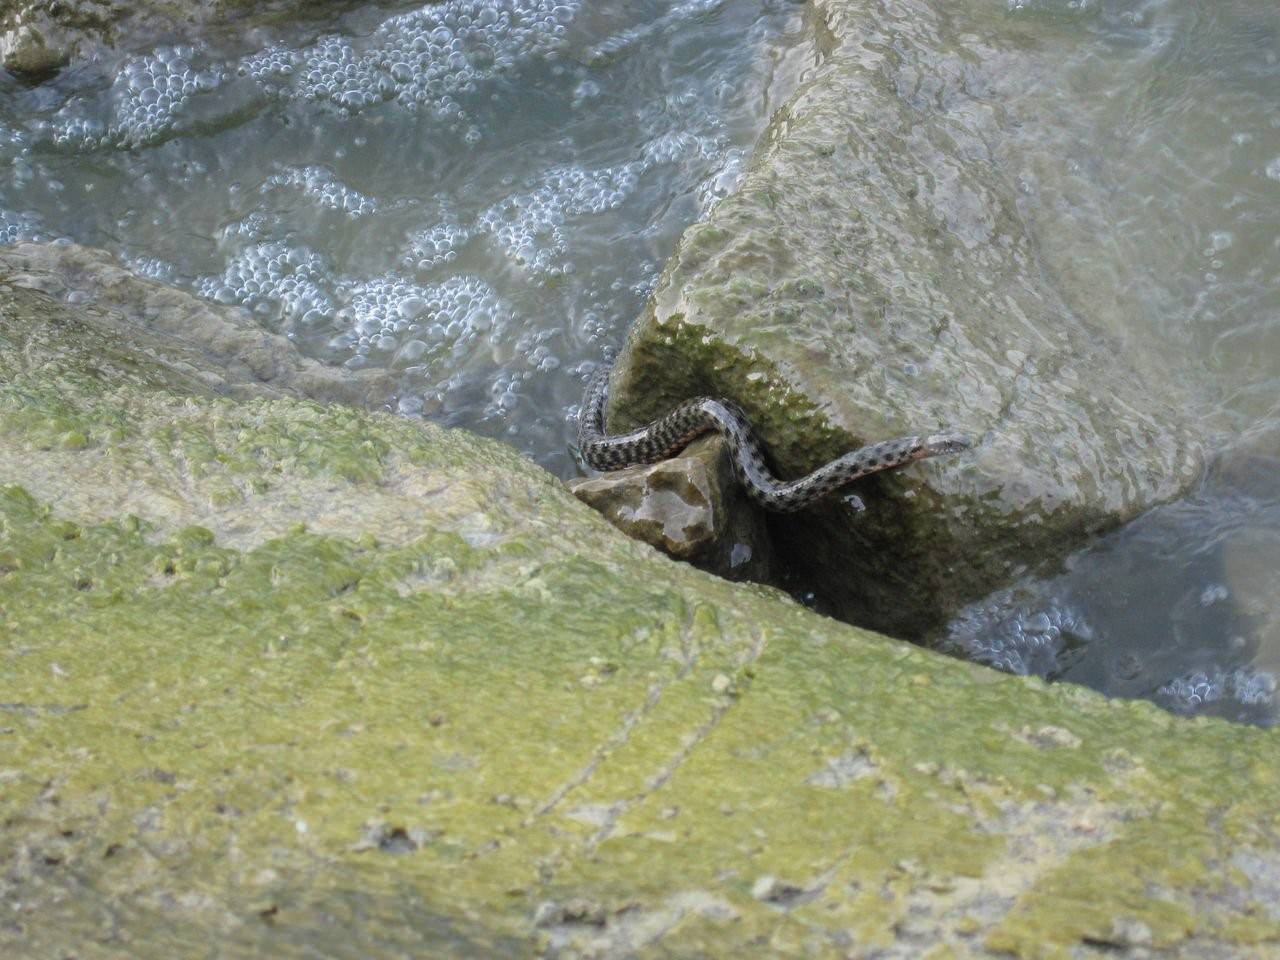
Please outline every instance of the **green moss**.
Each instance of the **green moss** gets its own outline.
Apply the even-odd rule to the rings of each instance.
[[[322,906],[355,884],[379,912],[409,888],[444,917],[480,916],[492,942],[537,938],[531,919],[540,903],[586,897],[614,920],[578,931],[585,944],[641,916],[675,910],[666,949],[757,950],[796,956],[836,950],[838,930],[864,946],[892,946],[908,922],[984,934],[990,948],[1026,956],[1112,937],[1115,922],[1144,924],[1156,945],[1176,945],[1192,936],[1263,942],[1272,932],[1252,908],[1239,913],[1211,898],[1212,862],[1237,842],[1204,825],[1225,816],[1256,843],[1268,826],[1250,815],[1276,802],[1274,783],[1238,807],[1249,762],[1270,769],[1273,739],[1261,730],[1176,723],[1151,710],[991,675],[822,620],[763,593],[723,584],[602,535],[593,519],[549,488],[547,510],[577,517],[597,559],[545,544],[531,549],[532,528],[478,549],[454,532],[430,530],[398,547],[294,530],[245,552],[219,547],[211,530],[193,526],[166,533],[148,522],[67,523],[20,487],[0,489],[0,542],[8,572],[0,581],[6,635],[0,701],[23,706],[11,719],[2,844],[14,862],[76,864],[95,878],[86,906],[195,890],[251,925],[237,934],[259,944],[315,936]],[[977,890],[1012,869],[1027,881],[999,924],[974,920]],[[1076,815],[1080,835],[1025,859],[1016,850],[1043,827]],[[1019,732],[1055,723],[1081,742],[1052,749]],[[62,890],[73,874],[45,866],[43,883]],[[674,895],[695,892],[719,906],[694,909]],[[198,928],[213,919],[195,907],[185,917]],[[307,863],[305,888],[287,879]],[[766,876],[780,894],[759,897]]]
[[[817,616],[770,590],[720,581],[627,540],[514,451],[478,438],[396,418],[283,398],[233,402],[101,338],[96,327],[42,302],[0,317],[0,823],[0,898],[24,906],[0,924],[2,954],[168,957],[219,949],[245,956],[527,956],[534,952],[653,956],[831,956],[983,950],[1032,957],[1144,939],[1172,954],[1271,948],[1280,933],[1270,908],[1280,797],[1275,731],[1179,721],[1144,703],[1109,702],[1087,691],[1002,676]],[[71,450],[46,442],[52,420],[92,441]]]

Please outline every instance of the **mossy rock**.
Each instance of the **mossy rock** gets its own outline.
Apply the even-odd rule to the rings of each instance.
[[[113,307],[86,310],[0,280],[0,900],[0,954],[16,957],[721,956],[1052,956],[1280,956],[1280,763],[1275,731],[1175,719],[1147,703],[1109,701],[1082,689],[1005,676],[822,618],[768,588],[724,582],[627,539],[514,450],[461,432],[283,395],[220,396],[195,350],[186,366],[153,354]]]
[[[836,499],[773,526],[781,555],[843,619],[907,636],[938,625],[961,606],[1030,571],[1044,571],[1091,537],[1191,488],[1202,467],[1204,438],[1189,411],[1190,379],[1162,348],[1106,312],[1107,291],[1078,289],[1044,269],[1039,238],[1020,211],[1021,194],[1000,153],[1020,117],[988,90],[1016,92],[1038,78],[1004,73],[1036,68],[1029,51],[1055,43],[1052,24],[1025,31],[1000,5],[909,0],[892,17],[850,0],[816,0],[811,20],[823,57],[772,122],[740,187],[686,232],[618,361],[613,381],[612,426],[628,430],[699,394],[727,395],[743,406],[756,425],[781,477],[798,477],[853,447],[894,436],[960,429],[977,441],[973,452],[875,476],[853,488],[868,509],[852,511]],[[956,53],[956,35],[977,59],[972,63]]]

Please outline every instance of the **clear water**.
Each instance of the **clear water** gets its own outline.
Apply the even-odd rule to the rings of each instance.
[[[1025,121],[1001,151],[1024,196],[1021,212],[1037,229],[1046,271],[1073,300],[1072,306],[1136,363],[1148,357],[1176,372],[1188,420],[1198,421],[1213,440],[1207,477],[1193,496],[1153,511],[1069,559],[1058,576],[1026,581],[970,607],[951,623],[944,646],[1007,670],[1081,682],[1118,696],[1151,698],[1177,712],[1211,714],[1263,724],[1276,723],[1280,669],[1280,43],[1280,8],[1271,0],[1106,0],[1037,0],[1000,9],[1001,31],[1029,40],[1019,88],[1002,91],[1002,100]]]
[[[230,44],[158,48],[142,56],[86,66],[34,90],[0,79],[0,170],[0,240],[65,237],[117,252],[142,273],[252,311],[263,325],[291,336],[305,353],[346,367],[377,366],[397,371],[399,411],[506,439],[563,476],[573,472],[568,443],[585,365],[599,360],[604,345],[619,345],[682,231],[733,187],[769,116],[815,58],[799,5],[781,0],[681,0],[592,3],[533,0],[454,0],[432,5],[370,6],[318,26],[312,22]]]
[[[801,6],[764,0],[605,3],[453,0],[433,6],[365,7],[332,22],[91,65],[34,89],[0,77],[0,240],[65,237],[117,251],[144,273],[245,309],[331,363],[397,370],[400,410],[507,439],[562,476],[574,472],[566,448],[585,367],[623,336],[683,229],[732,188],[769,115],[816,57]],[[963,611],[950,626],[943,646],[1003,669],[1083,682],[1115,695],[1152,698],[1176,711],[1275,723],[1280,656],[1280,109],[1280,11],[1272,0],[960,0],[935,7],[949,19],[945,38],[912,35],[927,28],[905,14],[894,21],[897,50],[920,98],[955,78],[998,119],[972,116],[974,134],[1023,196],[1020,211],[1038,239],[1044,272],[1076,311],[1134,361],[1179,371],[1187,415],[1215,439],[1207,479],[1191,497],[1158,509],[1070,558],[1056,576],[1026,580]],[[957,141],[954,164],[981,162],[964,143]],[[860,15],[886,17],[870,2]]]

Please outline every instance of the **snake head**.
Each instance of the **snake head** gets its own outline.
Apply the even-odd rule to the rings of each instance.
[[[944,433],[926,437],[923,446],[926,456],[934,456],[958,453],[972,447],[972,441],[967,435],[956,433]]]

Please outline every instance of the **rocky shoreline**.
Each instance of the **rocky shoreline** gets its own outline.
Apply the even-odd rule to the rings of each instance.
[[[1219,721],[1180,721],[1147,704],[1005,676],[811,614],[775,591],[707,575],[627,538],[570,496],[556,479],[500,444],[344,404],[296,397],[306,379],[267,378],[217,343],[238,342],[236,312],[123,277],[35,270],[32,248],[9,251],[0,268],[0,949],[12,956],[168,957],[213,943],[228,955],[1236,956],[1280,943],[1280,919],[1271,907],[1280,874],[1274,733]],[[168,311],[207,310],[229,339],[182,343],[146,312],[153,295]],[[97,263],[100,254],[63,248],[71,264]]]
[[[546,472],[500,443],[383,412],[393,391],[382,373],[324,367],[247,315],[135,275],[103,251],[63,243],[0,247],[0,904],[0,953],[18,957],[316,956],[1221,957],[1280,955],[1280,774],[1274,730],[1172,717],[1152,705],[996,672],[813,613],[773,587],[712,576],[621,534]],[[777,583],[788,564],[806,571],[840,616],[923,639],[919,632],[979,592],[1182,490],[1197,476],[1202,438],[1176,415],[1178,393],[1153,389],[1168,369],[1137,365],[1046,280],[1006,182],[996,173],[948,178],[931,145],[952,134],[943,111],[924,109],[859,4],[814,0],[825,59],[776,120],[740,191],[688,233],[620,361],[615,425],[633,425],[698,392],[732,395],[755,417],[781,470],[796,473],[861,441],[944,425],[983,431],[973,457],[918,465],[859,488],[866,510],[834,506],[784,526],[754,514],[732,489],[719,443],[704,441],[678,462],[576,487],[625,530],[735,578]],[[858,266],[868,258],[913,283],[880,290]],[[957,112],[981,107],[955,79],[935,95]],[[910,3],[897,14],[947,28],[932,6]],[[994,266],[974,239],[1004,251]]]

